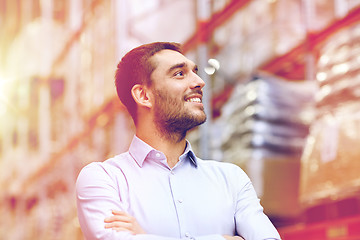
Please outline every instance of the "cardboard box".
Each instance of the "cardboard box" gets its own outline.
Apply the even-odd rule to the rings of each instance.
[[[282,218],[297,218],[301,213],[301,209],[299,203],[299,187],[300,165],[300,159],[284,158],[279,158],[263,159],[263,166],[262,181],[263,185],[262,194],[260,197],[261,203],[264,208],[265,213],[271,217]]]
[[[301,163],[300,203],[306,208],[326,202],[347,198],[358,193],[360,189],[360,108],[358,103],[351,106],[345,106],[335,112],[325,114],[314,123],[311,127],[309,136],[307,140]]]

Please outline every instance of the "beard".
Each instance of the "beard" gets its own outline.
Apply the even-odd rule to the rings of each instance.
[[[166,137],[171,139],[175,139],[179,141],[183,140],[186,136],[187,131],[205,122],[206,120],[206,115],[203,108],[202,108],[200,113],[196,113],[186,110],[184,106],[183,102],[175,98],[172,98],[169,94],[165,93],[160,90],[155,90],[155,103],[154,107],[155,117],[155,122],[157,127]]]

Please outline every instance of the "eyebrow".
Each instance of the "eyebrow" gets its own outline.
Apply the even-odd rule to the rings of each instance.
[[[181,63],[180,63],[173,65],[169,68],[167,72],[170,74],[174,69],[183,68],[188,65],[184,62],[183,62]]]

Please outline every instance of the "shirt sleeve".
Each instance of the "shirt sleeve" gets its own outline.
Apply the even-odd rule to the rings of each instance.
[[[100,163],[93,163],[83,168],[78,177],[76,185],[77,208],[79,221],[82,231],[86,239],[90,240],[94,239],[105,240],[177,240],[181,238],[173,238],[149,234],[145,234],[133,235],[128,232],[118,232],[111,229],[105,229],[104,219],[112,214],[110,210],[124,210],[123,204],[121,200],[121,196],[115,182],[112,178],[110,172]],[[225,240],[221,235],[208,235],[191,238],[183,238],[190,240]]]
[[[236,181],[239,188],[237,192],[236,201],[236,210],[235,214],[236,230],[238,234],[247,240],[262,240],[271,239],[280,240],[279,234],[274,226],[269,219],[264,213],[262,207],[252,184],[250,180],[246,174],[239,168],[240,173],[237,174],[238,181]]]

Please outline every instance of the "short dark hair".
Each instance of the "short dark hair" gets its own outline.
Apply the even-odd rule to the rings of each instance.
[[[128,52],[120,61],[117,66],[117,69],[115,75],[115,84],[117,93],[120,100],[125,106],[132,117],[136,125],[137,121],[137,105],[133,98],[131,94],[131,90],[134,85],[139,84],[151,85],[151,81],[150,77],[156,66],[150,61],[150,58],[159,51],[167,49],[176,51],[182,53],[181,45],[177,43],[169,42],[155,42],[153,43],[145,44],[135,48]]]

